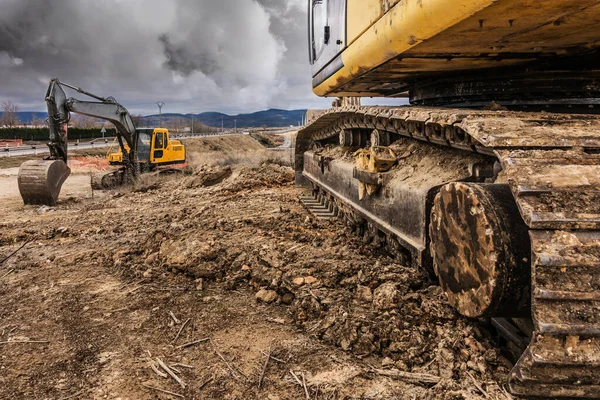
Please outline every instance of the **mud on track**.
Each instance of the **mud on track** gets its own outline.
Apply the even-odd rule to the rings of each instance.
[[[497,351],[489,333],[477,323],[458,317],[445,303],[439,288],[423,279],[422,274],[351,233],[341,222],[315,222],[300,205],[291,169],[266,160],[260,148],[235,157],[216,142],[210,150],[203,141],[192,176],[149,181],[133,189],[96,194],[93,200],[85,186],[52,209],[22,206],[15,197],[1,203],[0,260],[27,244],[0,266],[0,343],[0,363],[0,398],[23,399],[116,399],[179,398],[147,387],[163,389],[191,399],[303,399],[351,399],[445,399],[510,398],[502,389],[510,364]],[[174,367],[185,387],[152,371],[157,358]],[[183,344],[206,338],[211,339],[182,349]],[[306,383],[306,389],[295,380],[290,371]],[[234,163],[228,171],[221,159]],[[273,358],[265,365],[269,348]]]

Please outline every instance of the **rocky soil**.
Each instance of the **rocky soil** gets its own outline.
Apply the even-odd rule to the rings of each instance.
[[[0,398],[23,399],[178,399],[452,399],[510,399],[504,387],[510,364],[501,354],[484,324],[459,317],[446,303],[439,288],[405,260],[391,257],[385,250],[352,234],[341,221],[317,221],[297,201],[303,191],[293,186],[293,171],[265,155],[262,149],[239,151],[239,146],[216,138],[190,144],[195,150],[190,175],[164,178],[153,177],[134,188],[91,194],[88,188],[61,201],[57,207],[25,207],[13,200],[1,203],[0,239]]]

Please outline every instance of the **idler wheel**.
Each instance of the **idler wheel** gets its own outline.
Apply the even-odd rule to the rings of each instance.
[[[530,243],[527,227],[522,220],[508,185],[483,185],[463,183],[452,183],[443,186],[435,198],[431,213],[430,233],[431,249],[435,272],[451,304],[463,315],[474,318],[483,317],[516,317],[529,315],[530,289]]]

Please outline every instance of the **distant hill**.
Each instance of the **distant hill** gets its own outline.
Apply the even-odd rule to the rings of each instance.
[[[307,110],[290,110],[270,109],[249,114],[229,115],[217,112],[206,112],[198,114],[189,114],[167,113],[162,114],[162,120],[177,118],[191,122],[192,118],[197,122],[210,126],[219,128],[223,125],[225,129],[232,128],[237,124],[237,128],[263,127],[280,127],[292,125],[296,126],[302,119]],[[19,112],[19,117],[22,124],[30,124],[35,117],[39,121],[44,121],[47,117],[47,113],[43,112]],[[159,126],[160,122],[159,115],[150,115],[142,117],[142,125],[149,126]]]
[[[264,126],[269,127],[280,127],[292,125],[296,126],[301,121],[307,110],[290,110],[271,109],[248,114],[240,114],[234,116],[216,112],[208,112],[197,114],[180,114],[166,113],[162,114],[163,120],[173,118],[180,118],[191,122],[192,118],[196,121],[209,126],[216,127],[232,128],[237,125],[238,128],[260,127]],[[159,115],[152,115],[143,117],[143,123],[149,126],[155,126],[159,124]]]
[[[22,124],[31,124],[34,118],[42,124],[44,124],[47,117],[47,113],[45,112],[32,112],[27,111],[23,112],[18,112],[19,119]],[[2,112],[0,112],[0,117],[2,114]]]

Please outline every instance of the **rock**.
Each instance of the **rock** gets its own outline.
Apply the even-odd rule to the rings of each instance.
[[[257,300],[268,304],[274,302],[278,297],[277,293],[275,292],[276,291],[263,289],[258,292],[257,291],[256,296],[255,296]]]
[[[356,294],[358,298],[364,301],[368,302],[372,302],[373,300],[373,294],[370,288],[366,286],[358,285],[357,287]]]
[[[196,290],[201,291],[203,290],[203,279],[201,278],[195,280],[196,286]]]
[[[311,276],[306,276],[308,277],[304,277],[304,283],[307,284],[311,285],[317,282],[317,279],[315,277]]]
[[[241,269],[243,271],[250,271],[251,269],[251,267],[247,265],[243,265]]]
[[[293,293],[289,292],[287,292],[281,297],[281,301],[283,304],[290,305],[293,301],[295,297]]]
[[[387,357],[386,357],[382,360],[381,365],[383,367],[389,367],[394,365],[396,363],[391,358]]]
[[[153,266],[156,262],[158,258],[158,252],[156,252],[151,254],[145,259],[144,264],[149,267]]]
[[[301,286],[305,283],[305,279],[303,277],[299,277],[292,280],[293,284],[297,286]]]
[[[397,306],[398,293],[397,288],[397,284],[393,282],[386,282],[381,285],[375,289],[374,294],[374,305],[379,309],[388,309],[393,308]]]

